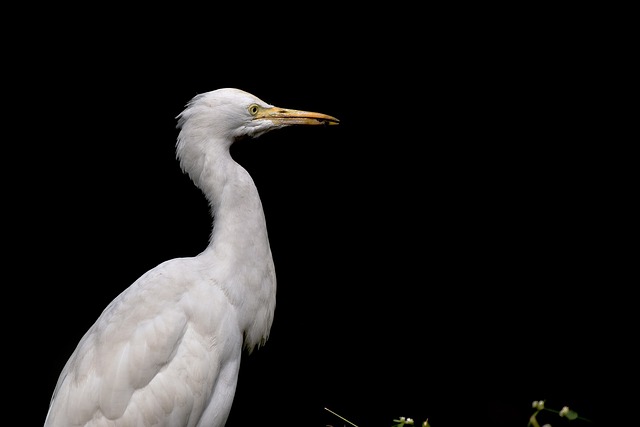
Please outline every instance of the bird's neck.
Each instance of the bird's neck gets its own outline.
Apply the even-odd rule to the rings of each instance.
[[[250,349],[265,340],[271,324],[275,307],[275,275],[263,209],[256,186],[247,171],[233,160],[228,152],[213,159],[208,159],[202,174],[199,185],[210,202],[213,216],[213,226],[209,245],[201,255],[215,274],[214,281],[222,286],[231,303],[236,306],[247,338],[247,345]]]
[[[266,236],[266,224],[262,204],[256,187],[253,180],[247,171],[232,159],[228,152],[224,152],[215,158],[207,160],[198,184],[209,201],[213,218],[213,228],[209,246],[215,246],[219,243],[238,245],[246,244],[248,240],[253,244],[260,242],[264,237],[264,244],[269,245]]]
[[[266,229],[266,222],[262,205],[256,186],[247,171],[238,164],[234,162],[226,165],[227,172],[222,176],[217,176],[215,187],[210,194],[215,196],[210,199],[213,219],[213,227],[209,245],[216,248],[220,245],[224,245],[227,250],[238,250],[237,256],[247,252],[247,246],[254,247],[269,246]],[[248,260],[239,260],[244,263]]]

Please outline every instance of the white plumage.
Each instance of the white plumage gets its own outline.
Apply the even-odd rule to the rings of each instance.
[[[225,88],[195,96],[178,117],[179,134],[176,146],[176,153],[182,169],[204,193],[210,204],[214,220],[209,245],[198,256],[169,260],[148,271],[112,301],[82,338],[60,374],[45,422],[45,427],[102,426],[122,427],[155,426],[223,426],[228,418],[235,392],[243,347],[249,352],[265,343],[268,338],[274,315],[276,295],[276,278],[262,205],[255,185],[247,171],[233,160],[229,150],[235,140],[242,137],[257,137],[271,130],[291,125],[338,124],[338,119],[323,114],[275,107],[242,90]]]

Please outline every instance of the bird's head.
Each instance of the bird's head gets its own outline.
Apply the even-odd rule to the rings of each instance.
[[[340,122],[334,117],[320,113],[276,107],[265,102],[250,93],[234,88],[223,88],[196,95],[186,106],[183,112],[177,116],[179,132],[177,143],[177,154],[184,169],[192,169],[187,165],[195,165],[201,162],[204,154],[219,149],[228,150],[234,141],[246,137],[257,137],[272,130],[294,125],[334,125]]]
[[[250,93],[234,88],[224,88],[196,95],[188,104],[185,109],[178,117],[178,128],[183,132],[199,131],[222,140],[232,143],[237,139],[245,137],[257,137],[272,130],[293,125],[333,125],[338,124],[339,120],[327,114],[276,107],[265,102]]]

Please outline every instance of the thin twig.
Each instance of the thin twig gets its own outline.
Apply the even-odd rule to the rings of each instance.
[[[341,419],[347,422],[355,427],[359,427],[348,420],[334,412],[325,407],[324,409],[330,412]]]

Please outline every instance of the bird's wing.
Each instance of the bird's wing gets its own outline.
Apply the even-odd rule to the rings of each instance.
[[[84,336],[62,371],[53,396],[47,425],[84,425],[93,420],[98,425],[100,419],[132,421],[132,425],[152,425],[161,416],[180,421],[180,425],[185,425],[192,412],[202,413],[205,409],[221,366],[225,361],[238,352],[242,345],[242,334],[237,329],[234,311],[221,291],[214,286],[201,286],[202,280],[187,265],[188,257],[165,262],[144,275],[112,302]],[[204,313],[197,303],[206,298],[210,301],[209,307],[217,307],[215,313]],[[216,338],[222,329],[231,337],[226,343],[219,343]],[[210,329],[197,328],[193,325],[211,325]],[[194,316],[200,316],[197,322],[192,322]]]

